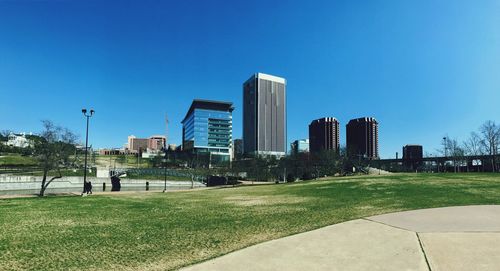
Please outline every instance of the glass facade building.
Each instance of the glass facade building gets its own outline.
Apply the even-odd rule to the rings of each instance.
[[[209,153],[211,161],[218,162],[230,161],[232,158],[231,148],[232,150],[232,114],[233,108],[232,103],[215,101],[201,100],[194,100],[186,116],[182,122],[183,126],[183,150],[195,153]]]
[[[309,139],[302,139],[300,140],[296,140],[291,143],[291,153],[294,154],[309,152],[310,148],[310,144]]]

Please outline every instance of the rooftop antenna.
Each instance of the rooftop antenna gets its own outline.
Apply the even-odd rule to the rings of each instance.
[[[165,142],[165,146],[164,146],[166,150],[168,147],[168,143],[167,145],[168,139],[168,126],[169,122],[167,113],[165,113],[165,123],[166,127]]]

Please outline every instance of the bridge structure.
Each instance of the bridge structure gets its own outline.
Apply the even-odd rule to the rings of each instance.
[[[370,167],[371,166],[386,170],[399,171],[432,171],[436,172],[457,171],[476,171],[495,172],[499,172],[500,168],[500,155],[470,155],[466,156],[432,156],[414,159],[389,159],[369,160]]]

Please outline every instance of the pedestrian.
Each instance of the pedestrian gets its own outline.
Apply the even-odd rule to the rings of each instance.
[[[89,180],[88,184],[88,188],[87,195],[88,193],[92,194],[92,184]]]

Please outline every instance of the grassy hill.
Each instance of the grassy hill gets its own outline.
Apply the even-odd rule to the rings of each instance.
[[[36,161],[35,158],[28,156],[23,156],[19,154],[2,154],[4,155],[0,155],[0,166],[32,166],[36,165]]]

